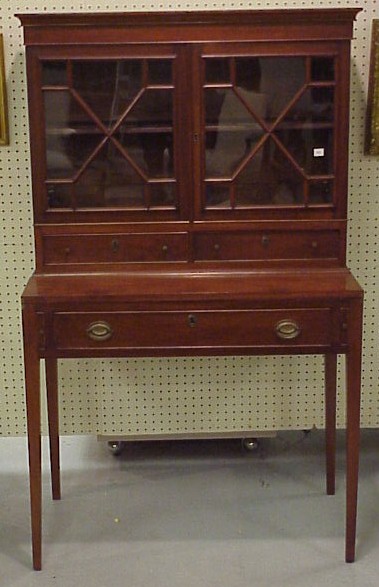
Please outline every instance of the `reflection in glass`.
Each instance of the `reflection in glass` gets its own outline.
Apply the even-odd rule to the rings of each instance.
[[[208,182],[210,183],[206,183],[206,195],[205,193],[206,208],[225,207],[229,208],[231,204],[230,199],[230,184],[219,184],[212,182],[213,183]]]
[[[93,121],[68,91],[44,91],[45,118],[46,132],[47,179],[67,179],[73,177],[99,144],[102,138],[96,125]]]
[[[140,207],[144,206],[144,181],[126,159],[121,157],[116,159],[109,156],[109,144],[102,148],[97,157],[92,160],[78,180],[74,185],[74,193],[77,207],[81,208],[94,207]]]
[[[50,184],[47,186],[48,208],[72,208],[72,184],[71,183],[67,184]]]
[[[211,84],[216,83],[221,84],[226,83],[230,83],[230,68],[229,66],[230,60],[225,58],[206,58],[205,61],[205,80],[206,84]]]
[[[173,178],[173,153],[172,148],[173,144],[172,133],[149,132],[133,133],[128,127],[125,132],[121,129],[115,136],[119,142],[136,164],[141,171],[149,178]],[[110,149],[113,157],[117,159],[125,156],[115,147]]]
[[[236,206],[289,205],[304,205],[304,178],[296,169],[288,158],[281,150],[272,139],[268,139],[252,160],[238,176],[235,181],[236,189]]]
[[[332,129],[317,129],[308,128],[304,129],[289,129],[275,133],[281,142],[297,163],[305,172],[309,176],[325,175],[333,173],[333,134]]]
[[[311,73],[311,77],[312,81],[334,81],[334,59],[329,57],[312,57]]]
[[[66,61],[59,61],[54,60],[50,61],[42,61],[42,82],[43,86],[67,86],[67,65]]]
[[[309,205],[333,204],[333,181],[329,180],[323,180],[321,181],[314,181],[310,182],[309,187]]]
[[[133,125],[138,124],[139,127],[148,127],[150,126],[162,128],[162,126],[172,128],[173,120],[173,110],[172,89],[147,89],[139,99],[128,114],[125,120],[125,124]]]
[[[160,183],[153,184],[155,183],[150,183],[148,187],[150,196],[150,207],[168,207],[172,208],[175,207],[175,202],[176,198],[175,193],[175,183]]]
[[[253,149],[264,133],[263,129],[248,108],[258,117],[263,117],[265,109],[265,99],[261,94],[251,91],[239,89],[240,95],[238,96],[232,89],[221,90],[207,89],[205,93],[205,110],[207,130],[205,138],[206,150],[206,177],[215,177],[232,176],[242,161]]]
[[[148,81],[149,85],[168,85],[172,83],[172,61],[167,59],[149,59],[148,62]]]
[[[266,96],[267,109],[266,116],[267,122],[274,122],[287,106],[303,86],[306,80],[306,67],[305,58],[301,57],[264,57],[259,59],[261,75],[259,92]]]
[[[142,87],[142,60],[106,60],[72,61],[73,87],[96,115],[108,128],[117,120],[136,96]]]

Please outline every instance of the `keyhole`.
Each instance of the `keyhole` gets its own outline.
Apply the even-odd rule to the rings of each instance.
[[[195,315],[191,314],[189,315],[188,316],[188,323],[190,327],[195,327],[197,320]]]

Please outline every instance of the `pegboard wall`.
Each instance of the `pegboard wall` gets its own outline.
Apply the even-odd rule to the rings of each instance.
[[[20,294],[34,266],[28,125],[24,53],[21,28],[14,14],[20,12],[192,10],[288,8],[353,6],[364,8],[356,21],[352,65],[349,229],[348,238],[348,264],[366,291],[363,368],[362,426],[379,428],[378,341],[379,305],[378,299],[379,217],[379,159],[363,155],[365,116],[372,18],[379,18],[379,0],[333,1],[197,1],[107,2],[103,0],[89,2],[56,0],[52,5],[45,0],[2,0],[0,10],[0,30],[4,37],[10,128],[10,146],[0,148],[0,405],[0,435],[18,435],[26,433],[20,310]],[[97,433],[107,435],[196,434],[281,429],[303,429],[323,426],[323,384],[322,357],[223,357],[217,358],[195,358],[98,360],[64,361],[60,366],[61,433]],[[344,426],[344,394],[339,392],[338,424]],[[339,389],[343,384],[343,365],[340,364]]]

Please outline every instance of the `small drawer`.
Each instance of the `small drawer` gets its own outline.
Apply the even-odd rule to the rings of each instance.
[[[43,255],[45,265],[127,263],[169,262],[186,261],[188,256],[187,233],[181,233],[133,233],[131,234],[86,234],[64,235],[44,235],[43,240]]]
[[[327,308],[301,309],[253,310],[200,310],[184,312],[117,312],[55,313],[53,322],[54,342],[56,348],[61,350],[78,349],[189,349],[194,348],[236,350],[251,347],[283,347],[326,346],[331,344],[331,310]]]
[[[255,231],[245,232],[241,231],[229,232],[199,232],[194,235],[194,258],[198,261],[238,261],[261,260],[298,260],[327,259],[337,261],[339,257],[340,245],[340,233],[336,230],[321,230],[317,231]]]

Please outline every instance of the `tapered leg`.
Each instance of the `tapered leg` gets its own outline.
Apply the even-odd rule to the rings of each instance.
[[[51,478],[52,486],[52,496],[55,501],[61,498],[60,477],[60,462],[59,439],[59,423],[58,400],[58,381],[57,358],[45,358],[46,380],[49,433],[50,457]]]
[[[325,427],[326,461],[326,487],[328,495],[335,495],[335,465],[336,443],[336,394],[337,372],[337,355],[334,353],[329,353],[325,355]]]
[[[33,566],[35,570],[41,570],[41,532],[42,528],[41,517],[42,500],[41,483],[41,440],[40,425],[41,421],[40,410],[40,361],[38,349],[39,339],[39,331],[36,312],[32,305],[23,306],[24,365],[25,371],[26,403],[28,434],[29,462],[30,493],[31,507],[32,546],[33,558]]]
[[[358,299],[350,302],[348,330],[348,339],[349,347],[346,360],[347,409],[347,422],[346,443],[347,457],[346,490],[347,494],[346,507],[346,562],[353,562],[355,558],[356,526],[358,485],[359,452],[360,434],[360,401],[361,367],[362,325],[363,301]]]

